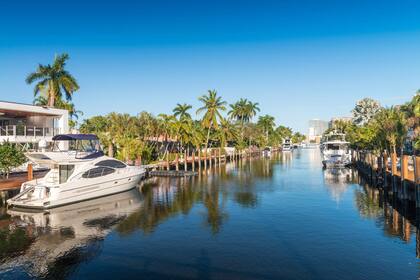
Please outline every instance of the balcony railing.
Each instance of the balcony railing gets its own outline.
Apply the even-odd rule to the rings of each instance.
[[[8,126],[0,126],[0,136],[7,136],[14,137],[18,136],[35,137],[44,137],[53,136],[59,134],[59,128],[44,127],[28,126],[14,125],[10,125]]]

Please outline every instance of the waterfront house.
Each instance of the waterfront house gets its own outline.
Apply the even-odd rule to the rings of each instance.
[[[68,118],[68,111],[44,106],[40,106],[11,102],[0,101],[0,143],[7,141],[20,144],[26,149],[37,150],[40,148],[47,147],[51,144],[53,135],[62,134],[69,133]]]

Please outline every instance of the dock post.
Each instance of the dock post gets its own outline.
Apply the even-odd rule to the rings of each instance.
[[[201,146],[198,151],[198,165],[200,172],[201,170],[201,163],[202,165],[201,158]]]
[[[33,179],[33,167],[32,163],[29,163],[27,167],[27,177],[28,181],[34,180]]]
[[[207,148],[204,152],[204,169],[207,170]]]
[[[387,189],[387,159],[387,155],[385,151],[382,155],[382,164],[383,180],[383,185],[384,189]]]
[[[221,160],[222,157],[221,150],[220,146],[218,150],[219,158],[219,165],[221,165],[221,164],[222,158]]]
[[[169,152],[167,152],[166,159],[166,165],[168,172],[170,169],[169,156]]]
[[[175,158],[176,164],[176,171],[179,171],[179,152],[177,152],[176,155],[176,160]]]
[[[186,150],[184,153],[184,171],[187,171],[188,165],[188,153]]]
[[[209,168],[212,168],[212,149],[210,149],[209,162]]]
[[[414,170],[414,180],[415,194],[416,208],[420,208],[420,183],[419,185],[420,177],[420,157],[418,157],[415,155],[413,156]]]
[[[391,173],[392,185],[393,193],[397,193],[396,179],[396,175],[397,167],[396,160],[397,156],[396,153],[392,153],[391,156]]]
[[[403,193],[403,199],[409,199],[408,186],[407,178],[408,172],[408,156],[402,154],[401,157],[401,181]]]
[[[192,156],[192,171],[195,172],[195,149],[193,149]]]

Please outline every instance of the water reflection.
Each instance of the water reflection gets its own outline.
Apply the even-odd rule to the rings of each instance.
[[[1,229],[2,236],[1,241],[1,264],[0,269],[3,270],[19,266],[23,267],[29,274],[36,277],[55,278],[63,278],[69,275],[77,265],[94,257],[101,251],[101,241],[114,227],[131,213],[139,208],[141,204],[140,192],[136,189],[131,191],[98,199],[44,211],[33,211],[12,209],[6,212],[10,215],[9,224]]]
[[[419,248],[419,241],[420,236],[417,229],[419,213],[416,213],[415,202],[397,200],[396,196],[390,195],[382,189],[370,186],[361,176],[359,179],[359,183],[361,187],[355,190],[355,201],[360,214],[363,218],[374,219],[377,226],[383,229],[385,235],[392,238],[398,238],[406,243],[410,242],[412,235],[416,235],[416,240],[417,248]],[[415,257],[420,257],[418,249]]]
[[[176,275],[175,271],[186,278],[215,278],[219,275],[225,275],[227,279],[244,278],[297,279],[306,278],[310,275],[333,279],[344,275],[346,256],[348,262],[359,257],[352,246],[343,243],[341,238],[353,238],[347,234],[353,230],[353,222],[374,223],[369,232],[355,232],[362,236],[378,237],[377,229],[387,238],[400,241],[403,246],[416,243],[416,254],[413,249],[412,256],[420,254],[415,207],[411,204],[402,202],[380,189],[371,186],[352,169],[321,169],[319,150],[297,150],[292,153],[273,153],[270,157],[245,159],[209,169],[196,177],[180,178],[153,178],[144,182],[141,187],[142,191],[133,191],[51,210],[47,212],[23,212],[0,209],[0,277],[24,270],[31,277],[43,277],[52,279],[77,277],[77,270],[82,267],[86,269],[93,260],[107,264],[100,256],[112,257],[115,252],[107,252],[104,244],[112,244],[114,250],[127,250],[126,255],[115,257],[113,269],[131,270],[131,276],[139,277],[151,271],[167,277]],[[351,271],[359,271],[346,277],[359,276],[367,272],[364,267],[352,262]],[[331,263],[338,255],[344,259],[335,273],[331,273]],[[372,239],[366,243],[355,234],[358,248],[369,248]],[[325,198],[325,189],[334,200],[345,205],[337,210],[329,197]],[[118,257],[128,257],[133,265],[126,265]],[[96,262],[90,269],[97,270]],[[349,252],[348,256],[342,255],[343,251]],[[385,242],[380,245],[386,247],[389,243]],[[195,236],[190,240],[191,230]],[[174,235],[171,231],[177,231],[178,235]],[[170,253],[177,255],[171,259]]]
[[[327,188],[327,190],[330,194],[333,199],[338,203],[342,200],[342,197],[346,191],[350,186],[356,182],[355,175],[355,170],[348,168],[331,168],[323,170],[324,183]]]
[[[258,183],[262,180],[266,180],[273,176],[272,167],[274,160],[266,159],[261,160],[253,159],[246,160],[219,166],[203,172],[199,177],[175,178],[153,178],[146,181],[142,186],[144,199],[142,207],[118,225],[117,230],[122,233],[129,234],[137,230],[141,230],[144,234],[149,234],[153,232],[157,226],[171,217],[180,214],[187,215],[196,204],[203,205],[205,210],[202,214],[203,220],[203,224],[210,229],[213,234],[219,233],[224,223],[230,217],[225,208],[228,200],[232,200],[243,207],[250,208],[256,208],[259,202],[258,193],[255,189]]]

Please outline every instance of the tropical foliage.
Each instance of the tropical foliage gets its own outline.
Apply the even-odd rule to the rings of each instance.
[[[393,153],[400,152],[404,147],[406,151],[411,151],[415,149],[419,150],[420,146],[419,136],[420,110],[420,94],[418,91],[410,102],[403,105],[386,108],[379,107],[379,102],[366,98],[358,102],[353,112],[354,116],[352,122],[342,121],[337,121],[333,123],[332,128],[326,131],[326,133],[333,131],[346,134],[347,139],[355,149],[364,150],[370,150],[379,154],[386,150]]]
[[[26,159],[21,149],[18,148],[16,144],[13,144],[8,142],[4,142],[4,143],[0,145],[0,172],[2,176],[8,178],[11,170],[23,164],[26,160]]]
[[[54,107],[60,109],[64,109],[69,111],[69,125],[72,129],[77,125],[77,121],[82,112],[75,109],[75,105],[71,102],[73,94],[75,91],[79,90],[79,86],[76,80],[65,68],[66,62],[69,58],[68,54],[64,53],[55,57],[52,65],[45,65],[39,64],[35,72],[31,73],[27,76],[26,81],[29,84],[36,82],[34,89],[34,98],[33,105]]]
[[[136,116],[125,114],[111,113],[105,116],[95,116],[84,120],[80,126],[80,132],[85,133],[93,133],[98,135],[108,154],[126,161],[142,160],[143,163],[154,161],[173,160],[201,150],[206,151],[210,148],[217,148],[234,147],[240,150],[268,146],[278,146],[282,144],[284,138],[293,138],[298,143],[304,140],[304,136],[298,132],[294,134],[290,128],[283,126],[276,127],[275,118],[269,115],[260,116],[255,124],[252,121],[260,109],[258,104],[243,98],[229,106],[215,90],[210,90],[204,95],[198,98],[202,106],[197,110],[194,118],[191,104],[177,103],[171,114],[160,114],[155,116],[147,112],[143,112]],[[231,111],[226,111],[228,106]]]

